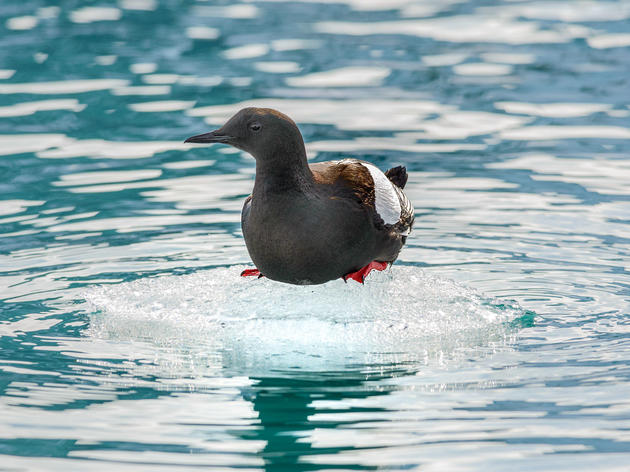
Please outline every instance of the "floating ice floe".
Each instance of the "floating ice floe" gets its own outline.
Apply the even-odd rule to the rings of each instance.
[[[335,281],[316,286],[294,286],[263,279],[245,279],[238,276],[243,266],[203,270],[190,275],[147,278],[128,283],[92,287],[85,294],[91,318],[88,334],[95,338],[122,342],[135,341],[152,343],[157,346],[220,354],[219,367],[260,373],[271,370],[296,368],[307,370],[329,369],[349,364],[425,362],[429,359],[442,359],[464,352],[484,352],[508,344],[513,334],[510,322],[524,314],[520,308],[493,302],[452,281],[428,275],[417,267],[397,266],[387,273],[371,274],[365,285]]]

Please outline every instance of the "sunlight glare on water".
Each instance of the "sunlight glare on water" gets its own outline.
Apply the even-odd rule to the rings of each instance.
[[[630,458],[630,279],[630,1],[259,0],[236,2],[191,0],[100,0],[96,2],[29,0],[0,1],[0,426],[0,470],[71,470],[136,471],[243,470],[274,472],[310,470],[535,471],[627,471]],[[300,127],[312,163],[354,157],[384,169],[405,164],[410,175],[405,191],[416,208],[415,227],[392,270],[371,274],[364,286],[337,280],[321,286],[300,287],[238,277],[242,268],[251,266],[240,228],[240,210],[253,185],[255,160],[235,148],[184,144],[185,138],[217,128],[238,109],[248,106],[273,107],[291,116]]]

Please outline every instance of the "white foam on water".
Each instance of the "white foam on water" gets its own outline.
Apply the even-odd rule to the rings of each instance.
[[[590,47],[597,49],[603,49],[621,47],[625,47],[630,46],[630,34],[618,33],[614,34],[603,34],[594,36],[587,38],[587,42]]]
[[[23,16],[17,17],[10,18],[6,21],[5,25],[7,29],[14,30],[29,30],[37,26],[38,22],[37,17],[31,16]]]
[[[157,64],[153,63],[146,62],[144,63],[137,63],[131,64],[129,68],[132,73],[137,74],[150,74],[154,73],[157,69]]]
[[[350,87],[373,86],[381,85],[383,81],[391,72],[390,68],[380,67],[344,67],[331,70],[309,74],[297,77],[291,77],[286,79],[287,84],[294,87]]]
[[[186,110],[192,108],[196,102],[192,101],[164,100],[166,101],[162,101],[146,102],[129,104],[128,107],[134,111],[139,112],[168,112]]]
[[[604,103],[535,103],[517,102],[501,101],[494,104],[496,108],[503,110],[508,113],[545,117],[558,118],[570,118],[587,116],[594,113],[607,112],[612,108],[612,105]]]
[[[497,15],[495,10],[485,12],[480,11],[469,14],[456,15],[425,19],[413,19],[397,21],[325,21],[316,23],[312,26],[315,32],[326,34],[358,36],[385,35],[406,35],[429,38],[439,41],[462,43],[502,43],[512,45],[546,43],[562,43],[587,36],[591,33],[590,29],[581,25],[568,25],[558,24],[551,28],[542,25],[535,21],[519,21],[519,11],[510,12],[501,8],[501,15]]]
[[[0,106],[0,117],[5,117],[28,116],[40,111],[63,110],[78,112],[82,111],[85,107],[85,105],[79,103],[77,99],[54,99],[52,100],[47,100],[24,102],[17,103],[9,106]]]
[[[272,49],[276,51],[291,51],[307,49],[315,49],[321,47],[322,42],[317,40],[311,40],[299,39],[284,39],[272,40],[271,45]]]
[[[259,17],[260,12],[259,8],[254,5],[248,4],[233,4],[235,5],[223,6],[199,6],[193,7],[194,14],[203,17],[241,19],[251,19]]]
[[[124,9],[131,10],[138,10],[151,11],[156,9],[159,3],[155,0],[119,0],[119,6]]]
[[[226,50],[222,53],[224,57],[231,60],[246,59],[263,56],[269,52],[269,46],[265,44],[248,44],[241,46],[234,47]]]
[[[193,26],[186,29],[186,34],[189,38],[193,39],[206,40],[212,40],[217,39],[220,35],[219,29],[202,26]]]
[[[155,85],[160,85],[173,84],[177,82],[181,77],[177,74],[150,74],[142,76],[142,81],[148,84]]]
[[[417,0],[388,0],[386,3],[381,0],[297,0],[304,3],[332,4],[346,4],[356,11],[374,11],[391,10],[405,8],[419,2]],[[282,3],[287,2],[287,0],[267,0],[265,1]],[[426,2],[420,2],[422,4]]]
[[[498,76],[511,74],[513,70],[511,65],[504,64],[482,63],[470,63],[460,64],[453,67],[453,72],[458,75]]]
[[[82,80],[75,80],[38,82],[20,83],[0,84],[0,94],[44,94],[48,95],[61,94],[71,94],[91,92],[102,90],[122,88],[127,86],[130,81],[119,79],[86,79]]]
[[[177,141],[109,141],[98,139],[79,140],[67,137],[54,147],[50,145],[37,150],[37,157],[47,159],[62,159],[84,157],[100,159],[133,159],[153,157],[157,153],[173,150],[185,151],[193,146]],[[30,137],[37,136],[24,134],[22,141],[26,141]]]
[[[320,370],[355,364],[423,362],[476,352],[485,353],[510,342],[513,332],[507,323],[523,313],[516,307],[506,308],[490,302],[471,290],[448,280],[428,275],[416,267],[398,266],[387,272],[371,274],[364,285],[336,280],[320,286],[296,286],[278,283],[267,279],[243,278],[239,276],[244,265],[200,271],[190,275],[147,278],[127,283],[92,287],[85,293],[88,309],[92,314],[88,334],[94,338],[118,341],[147,341],[161,347],[177,347],[202,353],[221,352],[223,368],[245,369],[248,373],[284,369]]]
[[[122,13],[120,9],[112,7],[84,7],[79,9],[75,10],[70,13],[70,20],[75,23],[90,23],[100,21],[116,21],[120,19],[122,15]]]
[[[150,85],[148,86],[127,86],[117,87],[112,90],[113,95],[121,96],[148,95],[168,95],[172,88],[168,85]]]
[[[254,68],[260,71],[268,73],[295,73],[300,72],[301,68],[300,64],[296,62],[284,61],[269,61],[265,62],[257,62],[254,64]]]
[[[538,126],[529,126],[516,129],[507,129],[500,132],[501,139],[510,140],[520,140],[524,141],[535,140],[585,139],[589,138],[598,139],[630,139],[630,129],[620,126],[607,126],[591,125],[583,126],[577,125],[573,126],[569,125],[542,125]]]

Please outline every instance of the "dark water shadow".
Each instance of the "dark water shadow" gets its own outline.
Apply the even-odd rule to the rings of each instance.
[[[380,372],[376,372],[375,366],[355,366],[332,372],[283,372],[277,377],[254,377],[255,384],[243,392],[244,398],[251,401],[260,421],[260,427],[244,431],[239,437],[244,440],[265,441],[265,446],[258,454],[264,461],[264,471],[271,472],[328,470],[377,470],[377,466],[368,464],[332,462],[321,456],[336,457],[340,453],[351,450],[355,454],[361,447],[353,446],[350,441],[336,447],[315,445],[310,436],[316,430],[325,435],[327,430],[349,427],[355,422],[347,414],[359,413],[363,415],[373,413],[375,417],[369,422],[377,422],[378,413],[387,412],[386,408],[351,405],[359,400],[386,396],[397,387],[390,385],[384,386],[380,381],[398,377],[415,375],[418,365],[380,365]],[[336,413],[344,413],[339,419],[334,419]],[[318,418],[317,413],[327,413],[324,417]],[[337,401],[339,407],[329,407]]]

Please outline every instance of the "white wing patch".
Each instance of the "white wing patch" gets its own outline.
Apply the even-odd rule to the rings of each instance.
[[[398,195],[391,182],[380,169],[370,164],[364,162],[360,162],[370,173],[374,182],[375,192],[375,203],[376,211],[386,224],[392,225],[399,222],[401,215],[401,207]]]

